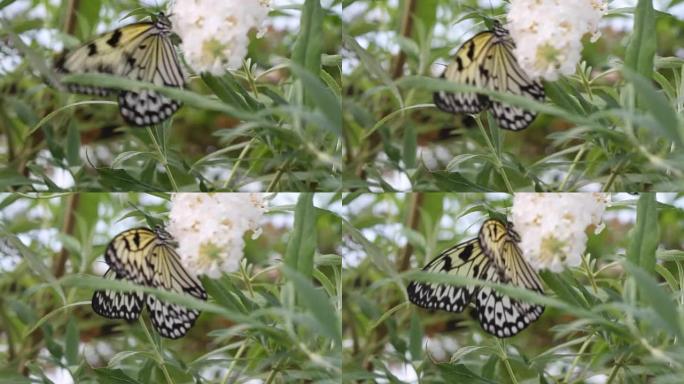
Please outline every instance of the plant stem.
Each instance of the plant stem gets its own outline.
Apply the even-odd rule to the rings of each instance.
[[[231,373],[233,370],[237,362],[240,358],[242,354],[245,350],[247,346],[247,341],[249,341],[245,339],[236,353],[222,381],[222,384],[227,384]]]
[[[243,149],[240,154],[232,169],[231,168],[231,172],[228,177],[224,183],[224,188],[228,188],[228,186],[236,173],[239,166],[249,150],[252,144],[256,139],[257,138],[252,138]]]
[[[585,350],[590,344],[593,341],[595,334],[593,334],[587,338],[582,345],[579,350],[569,369],[568,369],[565,377],[564,380],[565,384],[570,382],[570,378],[581,357]]]
[[[612,369],[608,379],[605,384],[609,384],[612,383],[616,376],[618,371],[620,368],[622,364],[623,359],[625,356],[623,353],[615,362],[615,364]]]
[[[161,162],[165,168],[170,182],[172,186],[174,192],[178,192],[178,187],[173,176],[170,168],[165,154],[161,147],[157,141],[150,127],[146,127],[147,131],[153,142],[159,154]]]
[[[289,158],[281,167],[279,167],[274,177],[267,188],[266,192],[273,192],[284,172],[287,167],[291,163],[292,159],[293,158]]]
[[[515,376],[509,361],[508,362],[507,354],[505,350],[505,348],[504,341],[500,339],[497,339],[497,344],[499,347],[501,353],[501,357],[513,384],[518,384],[518,382]]]
[[[249,67],[248,68],[247,64],[245,60],[242,61],[244,71],[251,88],[254,93],[256,98],[258,99],[259,95],[259,93],[255,82]]]
[[[484,128],[482,122],[478,119],[476,119],[478,126],[480,129],[485,140],[487,145],[494,156],[496,160],[496,167],[498,172],[501,176],[506,186],[508,193],[513,193],[514,191],[508,179],[506,174],[502,163],[500,158]]]
[[[586,271],[588,278],[589,279],[592,286],[592,288],[595,294],[598,294],[598,287],[597,287],[594,275],[590,268],[589,264],[586,262],[586,258],[582,256],[581,260],[582,264]]]
[[[611,173],[608,180],[602,189],[602,192],[608,192],[615,180],[619,172],[623,165],[627,162],[627,158],[626,157],[621,160],[620,161],[611,172]]]
[[[166,379],[168,384],[175,384],[171,377],[165,366],[164,359],[162,355],[161,350],[157,349],[156,345],[149,331],[146,326],[142,317],[139,317],[139,321],[150,343],[153,347],[154,351],[157,356],[157,360],[164,375]]]
[[[587,145],[586,141],[582,146],[573,160],[573,161],[569,169],[560,185],[558,189],[559,191],[563,191],[565,190],[565,186],[569,179],[577,164],[583,155],[585,148]]]

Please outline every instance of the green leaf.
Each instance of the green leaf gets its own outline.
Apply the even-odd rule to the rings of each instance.
[[[332,132],[337,135],[341,135],[342,127],[342,119],[341,102],[329,88],[317,77],[302,67],[292,63],[291,68],[293,72],[301,81],[308,95],[312,96],[312,105],[316,106],[323,112],[329,123],[325,125],[331,128]]]
[[[406,168],[410,169],[415,168],[417,151],[417,135],[414,124],[406,124],[404,132],[403,157]]]
[[[79,361],[78,357],[79,353],[80,336],[75,317],[70,317],[66,327],[65,344],[66,342],[65,351],[65,355],[68,365],[78,365]]]
[[[455,172],[436,171],[432,173],[439,189],[442,190],[447,190],[453,192],[489,192],[491,190],[472,182],[464,177],[461,173]]]
[[[104,384],[140,384],[140,382],[127,375],[123,370],[119,369],[99,368],[94,369],[96,375],[99,383]]]
[[[286,265],[308,278],[312,277],[313,267],[313,262],[316,245],[316,219],[315,208],[313,204],[313,194],[309,193],[302,193],[299,197],[295,210],[294,227],[288,243],[284,260]]]
[[[283,264],[282,270],[286,277],[293,283],[298,296],[302,298],[302,304],[309,309],[318,321],[318,325],[323,335],[332,339],[337,346],[341,346],[342,337],[341,332],[342,328],[340,319],[338,313],[332,305],[329,299],[325,294],[323,289],[314,287],[308,278]]]
[[[306,0],[302,9],[300,22],[301,26],[299,34],[294,46],[292,60],[316,75],[320,72],[322,46],[323,42],[321,35],[323,31],[323,12],[319,0]]]
[[[455,383],[484,384],[496,384],[496,382],[484,378],[471,371],[463,364],[453,364],[444,363],[436,365],[446,382]]]
[[[662,288],[652,276],[641,268],[626,260],[625,259],[624,265],[627,271],[635,278],[639,291],[644,302],[651,306],[662,321],[663,324],[672,335],[681,338],[682,336],[677,309],[678,307],[668,292]]]
[[[224,102],[244,111],[253,111],[258,109],[254,107],[259,104],[246,93],[233,77],[230,73],[228,73],[221,77],[214,76],[209,73],[202,73],[201,77],[205,84]]]
[[[113,192],[116,191],[124,191],[128,192],[133,191],[143,191],[148,192],[152,191],[157,192],[162,192],[162,189],[156,186],[144,182],[140,180],[137,180],[126,171],[122,169],[100,168],[96,170],[101,177],[101,184],[108,190]]]
[[[653,117],[657,123],[654,129],[656,134],[659,134],[674,142],[680,147],[684,144],[684,140],[681,135],[677,114],[668,101],[662,91],[657,90],[648,79],[638,74],[624,66],[622,73],[633,84],[636,92],[640,97],[640,103]]]
[[[416,311],[412,311],[409,333],[409,349],[411,356],[414,361],[420,361],[424,357],[422,349],[423,335],[423,331],[421,326],[420,319]]]
[[[14,187],[18,187],[22,186],[31,185],[32,181],[24,176],[18,173],[15,169],[6,168],[4,169],[0,169],[0,190],[8,190]]]
[[[652,75],[655,54],[657,46],[655,19],[655,13],[653,7],[652,0],[639,0],[634,15],[634,25],[632,34],[625,53],[625,62],[626,66],[632,69],[645,78],[650,79]],[[639,100],[648,101],[648,96],[642,95]]]
[[[81,146],[80,135],[77,124],[70,124],[67,131],[66,146],[66,157],[67,161],[70,166],[80,166],[80,150]]]
[[[573,288],[567,284],[557,274],[547,271],[541,271],[540,275],[544,281],[559,298],[570,304],[578,306],[587,307],[586,303],[581,298]]]
[[[640,267],[649,273],[653,272],[656,260],[656,250],[659,240],[659,235],[657,203],[654,193],[642,193],[639,198],[637,205],[637,216],[635,226],[631,232],[629,246],[627,252],[627,259],[635,265]]]

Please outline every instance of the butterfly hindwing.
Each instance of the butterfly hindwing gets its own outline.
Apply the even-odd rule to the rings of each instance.
[[[161,228],[153,230],[146,228],[135,228],[123,232],[114,237],[105,251],[105,262],[111,267],[105,277],[128,280],[140,285],[157,288],[177,293],[184,293],[206,301],[207,294],[199,280],[185,270],[181,263],[170,234]],[[111,291],[96,291],[91,304],[97,313],[110,318],[125,318],[130,320],[138,317],[144,305],[147,304],[153,326],[161,336],[174,339],[184,336],[193,325],[200,312],[174,303],[165,302],[154,295],[130,294]],[[123,305],[130,309],[127,313],[120,310]]]
[[[201,300],[206,300],[207,296],[206,292],[199,281],[188,273],[182,266],[178,255],[172,248],[165,246],[156,246],[149,255],[149,261],[152,273],[148,284],[157,288],[161,288],[172,292],[189,294]],[[166,302],[152,295],[148,295],[147,304],[150,314],[152,323],[155,328],[162,336],[174,339],[184,336],[193,325],[200,313],[197,309],[190,309],[180,305]]]
[[[486,220],[480,229],[478,238],[462,243],[444,252],[425,267],[425,271],[453,274],[479,279],[495,283],[509,284],[543,294],[543,289],[537,274],[524,259],[521,251],[517,244],[520,240],[519,236],[510,225],[497,220]],[[478,320],[485,331],[501,338],[515,335],[541,316],[543,312],[543,306],[518,300],[489,287],[462,286],[445,284],[410,282],[407,289],[410,300],[417,305],[430,309],[439,309],[454,312],[461,312],[472,301],[475,306]]]
[[[483,57],[488,52],[493,40],[493,32],[487,31],[478,34],[464,43],[458,50],[455,55],[454,60],[447,68],[442,77],[447,79],[456,83],[481,87],[485,86],[486,78],[481,75],[477,63],[487,58]],[[433,99],[438,108],[446,112],[453,113],[467,113],[472,114],[480,112],[489,106],[489,99],[485,96],[480,94],[469,92],[454,93],[443,91],[433,93]]]
[[[408,284],[407,290],[410,301],[419,306],[430,309],[439,309],[454,312],[461,312],[470,301],[472,296],[477,292],[478,286],[459,286],[446,284],[417,282],[413,281]],[[479,278],[482,272],[488,268],[490,261],[482,251],[477,238],[451,247],[429,263],[423,270],[429,272],[436,272],[473,278]]]
[[[102,316],[113,319],[125,319],[131,321],[137,319],[141,313],[145,302],[145,294],[142,292],[125,292],[109,290],[99,290],[94,292],[91,304],[94,311]],[[117,273],[111,268],[105,273],[104,277],[109,279],[124,280],[125,278]]]
[[[134,50],[129,57],[124,75],[130,78],[151,83],[156,85],[182,88],[184,84],[184,76],[174,48],[169,38],[160,34],[155,34],[143,39],[138,46],[146,48]],[[123,91],[119,94],[119,104],[122,116],[130,123],[137,125],[146,125],[158,123],[170,117],[174,112],[180,108],[181,103],[151,90],[143,90],[139,92]]]
[[[518,63],[513,54],[514,44],[507,30],[496,22],[493,30],[480,33],[464,43],[457,52],[453,61],[442,76],[452,82],[524,96],[539,101],[544,101],[544,91],[540,82],[531,80]],[[454,93],[443,91],[433,93],[433,100],[438,108],[448,113],[478,113],[486,109],[490,109],[499,127],[510,130],[521,130],[527,127],[536,117],[536,113],[505,103],[498,102],[482,94],[467,92]]]
[[[491,56],[501,58],[498,60],[492,60],[493,65],[492,71],[493,75],[489,77],[487,87],[500,92],[506,92],[527,97],[537,101],[544,101],[544,91],[540,82],[531,80],[525,72],[521,69],[512,53],[514,46],[510,40],[502,36],[502,42],[493,46],[491,49],[493,52]],[[520,130],[525,128],[536,118],[536,113],[516,106],[491,100],[491,111],[499,127],[510,130]]]

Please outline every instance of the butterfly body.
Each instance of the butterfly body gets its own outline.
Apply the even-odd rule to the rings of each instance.
[[[186,81],[170,37],[172,24],[163,14],[159,14],[156,21],[134,23],[106,33],[70,52],[63,53],[54,65],[57,71],[64,74],[75,73],[106,73],[163,86],[182,88]],[[77,84],[65,84],[70,92],[101,96],[107,96],[113,93],[118,93],[118,99],[121,115],[130,125],[145,126],[159,123],[168,118],[181,107],[181,103],[151,90],[130,91],[124,90],[120,91],[101,87]]]
[[[425,271],[449,274],[522,287],[543,294],[543,289],[536,273],[524,259],[518,245],[520,238],[510,224],[505,224],[497,220],[487,220],[482,226],[477,238],[466,241],[448,249],[427,264],[423,269]],[[407,288],[409,300],[419,306],[429,309],[453,312],[462,312],[470,303],[474,303],[480,324],[485,331],[499,337],[507,337],[515,335],[542,315],[544,307],[527,303],[509,297],[489,287],[469,285],[465,286],[437,283],[426,283],[411,281]]]
[[[184,269],[175,250],[175,243],[171,235],[159,226],[155,229],[141,228],[130,229],[119,234],[108,244],[105,254],[105,262],[111,267],[105,274],[105,278],[127,280],[139,285],[153,287],[179,293],[185,293],[205,301],[208,296],[201,283]],[[134,320],[138,318],[145,303],[148,308],[153,326],[162,336],[174,339],[184,336],[192,326],[199,315],[199,311],[176,304],[164,302],[154,295],[149,295],[140,291],[128,292],[102,290],[94,292],[92,306],[95,312],[108,318]]]
[[[544,101],[544,93],[543,86],[538,81],[532,80],[519,65],[513,54],[515,45],[508,31],[496,21],[493,29],[479,33],[464,43],[457,51],[453,61],[447,68],[442,77],[453,82],[501,92],[511,93],[528,97],[538,101]],[[438,91],[433,94],[434,103],[441,110],[454,114],[461,113],[475,114],[487,109],[491,109],[493,116],[501,128],[512,130],[521,130],[525,128],[534,120],[536,113],[508,104],[492,100],[487,95],[471,92],[454,93],[445,91]]]

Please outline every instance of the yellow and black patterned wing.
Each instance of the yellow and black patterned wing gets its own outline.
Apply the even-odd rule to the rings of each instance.
[[[59,73],[107,73],[151,83],[156,85],[182,88],[185,83],[185,78],[174,47],[170,40],[171,23],[163,14],[159,14],[155,22],[143,22],[131,24],[102,35],[73,51],[64,53],[54,64]],[[104,96],[117,91],[121,114],[128,123],[137,126],[145,126],[158,123],[168,118],[181,106],[180,102],[168,98],[154,91],[144,90],[137,92],[112,90],[100,87],[74,84],[67,84],[67,89],[72,92]]]
[[[459,84],[481,87],[485,87],[487,82],[487,77],[483,76],[480,66],[486,58],[494,41],[495,34],[489,30],[476,35],[464,43],[458,50],[455,55],[454,60],[447,68],[441,77]],[[433,94],[433,100],[437,107],[443,111],[456,114],[459,113],[466,113],[473,114],[478,113],[489,106],[489,98],[484,95],[471,92],[453,93],[445,91],[438,91]]]
[[[72,51],[62,53],[55,63],[55,67],[58,72],[66,74],[73,73],[107,73],[121,76],[125,76],[126,59],[139,45],[142,39],[146,37],[153,25],[149,22],[142,22],[129,25],[104,34]],[[70,92],[105,96],[111,93],[111,89],[85,85],[68,83],[64,84]]]
[[[486,77],[486,85],[488,89],[524,96],[539,101],[544,101],[544,87],[537,81],[532,81],[519,65],[513,54],[515,46],[506,29],[502,27],[495,27],[495,33],[498,37],[498,43],[491,45],[491,59],[485,60],[483,67],[488,73]],[[491,111],[499,127],[510,130],[521,130],[527,127],[536,117],[536,113],[516,106],[491,100]]]
[[[161,244],[154,247],[148,257],[150,275],[148,281],[149,286],[159,288],[178,293],[185,293],[202,300],[206,300],[207,294],[201,283],[184,269],[180,262],[180,258],[173,248],[165,244]],[[152,295],[147,295],[147,304],[153,326],[161,336],[174,339],[184,336],[193,325],[200,313],[198,310],[187,308],[177,304],[165,302]]]
[[[497,22],[491,31],[483,32],[466,41],[456,54],[454,62],[449,65],[442,77],[454,82],[528,97],[538,101],[544,101],[544,91],[540,82],[531,80],[519,65],[513,54],[514,43],[508,31]],[[453,93],[440,91],[433,94],[433,98],[437,107],[445,112],[456,113],[477,113],[485,109],[490,108],[499,127],[510,130],[523,130],[534,120],[536,113],[518,107],[492,100],[484,94],[472,93]]]
[[[491,261],[483,252],[477,238],[459,244],[445,251],[425,266],[423,270],[428,272],[445,273],[452,275],[474,278],[478,278],[490,267]],[[470,303],[473,296],[478,290],[478,286],[463,286],[435,283],[427,283],[412,281],[407,288],[409,300],[418,306],[434,310],[438,309],[453,312],[461,312]]]
[[[144,299],[146,295],[142,292],[125,292],[109,290],[99,290],[94,292],[91,304],[94,311],[102,316],[113,319],[125,319],[131,321],[137,319],[141,313],[145,302]],[[105,273],[104,277],[109,279],[124,280],[123,276],[119,275],[111,268]]]
[[[183,73],[175,49],[168,35],[160,32],[160,28],[154,28],[151,32],[141,40],[137,48],[128,55],[124,71],[124,75],[129,78],[151,83],[156,85],[182,88],[185,82]],[[170,117],[174,112],[180,108],[181,103],[151,90],[143,90],[139,92],[122,91],[118,98],[121,114],[130,123],[140,126],[156,124]]]
[[[148,255],[159,242],[157,235],[153,230],[146,228],[137,228],[124,231],[115,236],[109,244],[105,252],[105,262],[121,276],[126,279],[141,285],[146,285],[152,273],[146,260]]]
[[[510,224],[506,225],[497,220],[487,220],[481,227],[479,238],[480,244],[492,262],[491,267],[484,272],[481,278],[487,281],[509,284],[527,289],[543,294],[543,289],[537,274],[524,259],[522,253],[517,244],[519,237]],[[482,286],[478,292],[475,301],[478,319],[484,330],[500,338],[513,336],[518,333],[540,317],[544,310],[543,306],[514,299],[491,288]]]

